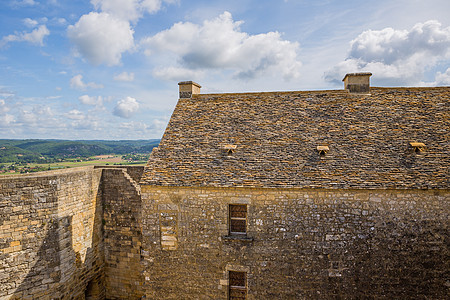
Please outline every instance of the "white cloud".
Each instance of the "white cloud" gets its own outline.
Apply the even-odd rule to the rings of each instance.
[[[91,0],[91,2],[95,8],[115,16],[123,20],[130,21],[136,21],[143,16],[144,13],[153,13],[159,10],[161,6],[161,0]]]
[[[70,127],[77,130],[91,130],[96,131],[100,129],[100,123],[97,116],[92,114],[86,114],[76,109],[74,109],[64,114],[64,116],[68,119],[72,120],[70,123]]]
[[[418,23],[410,30],[397,30],[390,28],[386,28],[382,30],[376,31],[369,30],[362,33],[355,39],[351,41],[351,47],[347,59],[337,65],[325,74],[325,79],[329,81],[340,81],[347,72],[370,71],[380,80],[386,80],[398,84],[417,84],[423,79],[425,71],[429,68],[434,66],[440,61],[445,60],[450,58],[450,27],[443,28],[439,22],[431,20],[424,23]]]
[[[98,120],[92,119],[84,119],[82,120],[77,120],[72,122],[71,125],[74,129],[80,130],[93,131],[97,131],[101,129],[100,124],[101,124]]]
[[[121,129],[125,129],[131,131],[145,131],[150,128],[147,124],[140,122],[130,121],[132,122],[125,122],[120,124],[119,127]]]
[[[154,13],[161,9],[162,2],[171,3],[175,3],[177,0],[91,0],[92,6],[101,12],[92,12],[82,16],[76,24],[68,26],[68,35],[70,39],[75,46],[76,55],[81,55],[94,65],[105,64],[109,66],[118,65],[124,52],[133,50],[134,44],[134,31],[130,23],[135,24],[146,13]]]
[[[196,69],[228,69],[234,71],[235,76],[243,78],[252,78],[271,72],[277,73],[286,79],[298,77],[301,63],[298,59],[297,53],[299,49],[299,43],[282,40],[280,32],[271,32],[254,35],[250,35],[240,30],[241,21],[234,21],[229,12],[225,12],[213,20],[205,20],[202,25],[185,22],[176,23],[169,29],[142,40],[141,44],[145,49],[145,53],[149,55],[170,53],[176,56],[175,61],[180,61],[183,68]],[[156,75],[172,77],[173,71],[181,66],[176,66],[171,69],[162,69],[155,71]]]
[[[43,42],[44,38],[50,34],[50,32],[45,25],[40,25],[40,26],[32,31],[27,33],[28,32],[17,33],[13,35],[4,36],[0,42],[0,47],[4,46],[9,43],[12,42],[21,42],[23,41],[28,42],[32,44],[43,46]]]
[[[15,120],[14,116],[9,114],[3,114],[5,115],[0,115],[0,126],[7,126],[13,123]]]
[[[205,71],[186,68],[180,67],[166,67],[161,68],[157,68],[153,70],[153,75],[158,78],[162,78],[168,80],[172,80],[179,81],[188,79],[192,79],[197,80],[205,75]]]
[[[76,51],[84,57],[91,63],[95,65],[104,64],[111,66],[119,64],[123,53],[132,49],[134,45],[134,41],[133,36],[134,32],[131,28],[128,22],[117,18],[107,13],[100,13],[93,12],[82,16],[76,24],[68,26],[68,35],[70,39],[75,45]]]
[[[19,117],[19,121],[20,123],[36,125],[37,124],[38,116],[34,113],[30,111],[21,111]]]
[[[1,99],[0,100],[0,127],[6,127],[15,121],[15,119],[13,115],[8,114],[6,113],[10,111],[10,109],[7,105],[5,100]]]
[[[151,121],[150,125],[145,123],[133,121],[120,123],[116,131],[118,133],[122,136],[128,136],[133,135],[137,138],[142,138],[151,134],[157,133],[159,136],[163,132],[167,125],[168,120],[163,120],[156,118]]]
[[[64,18],[54,18],[51,20],[52,24],[54,24],[59,26],[63,26],[67,24],[67,20]]]
[[[39,2],[37,2],[33,0],[16,0],[12,2],[12,5],[15,6],[33,6],[37,4]]]
[[[162,131],[167,127],[168,119],[154,119],[152,122],[152,127],[157,130],[161,130]]]
[[[31,28],[32,28],[38,25],[38,22],[37,21],[30,18],[25,18],[23,21],[25,25]]]
[[[6,104],[6,102],[2,99],[0,99],[0,113],[5,113],[9,111],[10,109]]]
[[[121,81],[130,82],[134,80],[134,73],[123,72],[115,76],[114,77],[113,79],[117,81]]]
[[[81,111],[74,109],[65,114],[66,117],[72,120],[81,120],[85,119],[85,116]]]
[[[21,35],[20,36],[20,40],[26,41],[37,45],[43,45],[43,40],[46,36],[50,34],[50,32],[45,25],[41,25],[36,29],[29,33],[25,33]]]
[[[445,73],[437,72],[436,77],[435,85],[440,86],[450,86],[450,68],[448,68]]]
[[[18,122],[28,127],[33,127],[37,129],[40,128],[47,128],[55,126],[57,122],[57,118],[54,117],[55,115],[50,107],[46,106],[42,106],[36,105],[31,110],[23,109],[19,112],[18,118]]]
[[[91,88],[96,89],[103,88],[103,85],[94,83],[95,82],[84,83],[82,80],[83,76],[80,74],[77,75],[71,78],[70,83],[71,88],[79,89],[82,90],[86,90],[87,88]]]
[[[87,105],[89,105],[102,106],[103,102],[103,98],[100,96],[97,97],[93,96],[83,95],[78,98],[81,103]]]
[[[15,95],[15,93],[11,91],[10,91],[5,88],[1,86],[0,87],[0,96],[4,98],[14,97]]]
[[[137,100],[131,97],[125,97],[127,98],[118,101],[117,104],[114,109],[113,114],[120,117],[125,118],[130,118],[133,114],[137,112],[139,108],[139,104]]]
[[[62,98],[62,96],[60,95],[57,95],[53,96],[47,96],[46,99],[49,100],[54,100]]]

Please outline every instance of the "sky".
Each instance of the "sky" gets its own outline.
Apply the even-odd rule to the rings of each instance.
[[[178,82],[191,80],[201,84],[201,93],[343,89],[342,78],[348,72],[372,72],[371,86],[450,86],[450,0],[367,0],[363,1],[301,0],[98,0],[1,0],[0,5],[0,139],[27,139],[31,138],[83,140],[157,139],[161,137],[178,100]]]

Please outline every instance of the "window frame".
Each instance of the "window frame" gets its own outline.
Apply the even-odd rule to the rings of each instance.
[[[237,298],[233,297],[232,298],[233,291],[237,291],[237,292],[242,294],[243,291],[244,295],[244,299],[248,298],[247,297],[248,288],[247,281],[247,272],[243,271],[235,271],[229,270],[228,273],[228,283],[229,281],[228,290],[228,298],[229,300],[238,299],[242,299],[242,297]],[[240,274],[244,275],[243,276],[243,284],[245,285],[232,285],[231,282],[231,278],[233,273]]]
[[[229,204],[228,207],[228,224],[229,222],[228,228],[228,232],[231,237],[231,235],[246,236],[248,231],[247,229],[248,221],[248,208],[247,204]],[[233,211],[232,207],[245,207],[245,213],[245,217],[239,217],[233,216]],[[245,231],[236,231],[234,230],[233,221],[245,221]],[[244,211],[244,210],[240,211],[240,212]]]

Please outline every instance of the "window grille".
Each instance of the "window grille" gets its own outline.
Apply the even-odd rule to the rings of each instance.
[[[247,277],[246,272],[229,271],[229,299],[231,300],[246,299],[247,289]]]
[[[229,233],[232,234],[246,234],[247,232],[247,205],[237,204],[230,204],[229,207]]]

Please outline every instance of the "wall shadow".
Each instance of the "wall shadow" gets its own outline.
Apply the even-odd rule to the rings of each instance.
[[[35,261],[31,262],[32,266],[22,281],[15,290],[10,299],[94,299],[99,300],[105,298],[104,279],[104,262],[102,229],[102,204],[100,180],[96,180],[94,171],[91,176],[92,183],[99,182],[96,188],[91,184],[91,199],[95,201],[93,227],[83,229],[93,230],[90,247],[86,247],[79,252],[75,251],[73,243],[74,237],[74,217],[81,213],[82,222],[86,220],[85,212],[75,211],[66,216],[58,217],[59,198],[55,202],[51,214],[41,226],[33,228],[38,233],[45,230],[46,234],[36,254],[29,258]]]

